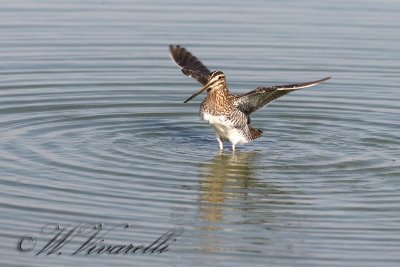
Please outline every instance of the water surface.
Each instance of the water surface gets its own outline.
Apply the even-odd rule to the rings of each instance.
[[[320,1],[282,2],[255,1],[251,3],[203,1],[196,3],[149,1],[26,1],[0,2],[0,197],[0,261],[2,266],[319,266],[396,266],[400,260],[400,170],[399,72],[400,66],[399,3],[395,1],[339,1],[324,3]],[[253,115],[252,125],[265,131],[263,137],[233,153],[228,148],[220,154],[212,129],[198,118],[199,97],[187,104],[181,103],[200,86],[193,80],[183,76],[167,55],[170,43],[184,44],[210,68],[224,71],[233,92],[244,92],[260,85],[308,81],[331,75],[331,80],[319,86],[292,93]],[[49,238],[55,224],[65,227],[101,222],[106,229],[117,227],[107,238],[108,244],[148,244],[169,231],[181,233],[165,253],[138,255],[69,255],[84,239],[79,237],[64,247],[62,255],[34,255]],[[32,252],[22,253],[17,250],[17,242],[25,235],[37,236],[37,246]],[[126,230],[121,224],[131,224]]]

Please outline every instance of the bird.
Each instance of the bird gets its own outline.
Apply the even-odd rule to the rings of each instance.
[[[263,131],[250,125],[251,120],[250,115],[262,107],[268,105],[273,101],[291,92],[304,88],[313,86],[321,83],[331,78],[330,76],[317,80],[307,82],[281,85],[267,86],[260,86],[253,90],[243,94],[234,95],[230,93],[225,75],[221,70],[211,71],[196,57],[184,47],[180,45],[169,45],[170,58],[181,68],[182,73],[196,80],[203,86],[182,103],[187,103],[202,92],[207,91],[206,97],[200,106],[200,115],[201,119],[206,121],[214,128],[220,151],[224,148],[223,142],[230,142],[232,146],[232,151],[235,152],[236,146],[248,143],[262,136]]]

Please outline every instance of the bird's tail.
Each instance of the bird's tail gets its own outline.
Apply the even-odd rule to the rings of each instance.
[[[263,131],[255,128],[250,127],[250,131],[251,139],[252,140],[256,139],[262,136]]]

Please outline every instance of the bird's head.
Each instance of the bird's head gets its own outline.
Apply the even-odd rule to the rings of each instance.
[[[201,88],[197,91],[191,96],[186,100],[183,102],[185,103],[189,102],[192,99],[206,90],[209,92],[213,90],[216,90],[226,88],[226,81],[224,73],[221,71],[213,71],[210,75],[208,82]]]

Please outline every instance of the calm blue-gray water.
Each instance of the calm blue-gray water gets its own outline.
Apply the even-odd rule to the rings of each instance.
[[[54,1],[0,1],[0,266],[369,266],[399,266],[400,257],[400,2],[395,0],[377,1],[196,1]],[[246,92],[259,86],[308,81],[332,75],[331,80],[317,86],[291,93],[252,115],[252,125],[265,131],[263,137],[231,153],[229,145],[221,155],[212,128],[197,117],[202,95],[187,104],[181,103],[201,86],[195,80],[184,76],[168,55],[168,44],[183,44],[212,70],[224,70],[232,93]]]

